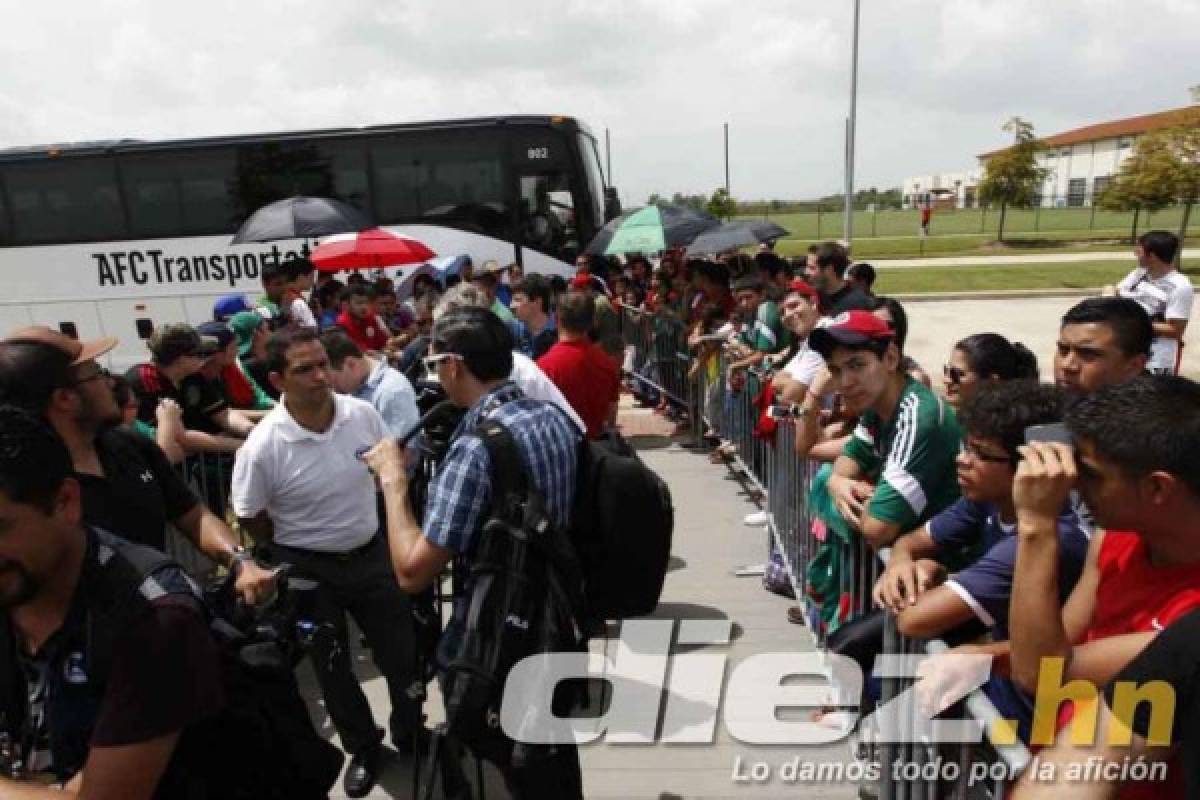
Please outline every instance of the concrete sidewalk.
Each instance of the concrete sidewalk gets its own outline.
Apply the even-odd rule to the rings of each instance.
[[[634,409],[625,396],[620,418],[625,433],[644,458],[670,485],[675,508],[673,556],[660,607],[653,617],[672,620],[679,635],[679,620],[720,620],[731,628],[729,645],[676,645],[677,654],[726,656],[725,677],[747,658],[758,653],[811,652],[814,644],[807,629],[788,623],[785,611],[793,602],[764,590],[759,576],[736,577],[735,568],[764,562],[767,552],[766,529],[744,527],[742,518],[754,509],[727,468],[709,463],[707,456],[688,451],[671,439],[673,424],[648,410]],[[580,748],[586,797],[657,800],[735,798],[853,798],[857,787],[847,782],[786,784],[778,778],[781,766],[798,758],[801,763],[850,762],[850,752],[844,741],[823,747],[803,746],[769,747],[744,745],[730,737],[723,719],[728,710],[722,702],[717,708],[716,736],[711,744],[609,744],[603,740]],[[673,659],[666,676],[675,696],[665,698],[659,709],[659,733],[677,729],[663,717],[683,713],[690,722],[713,711],[712,701],[674,683]],[[385,685],[354,636],[356,668],[379,722],[386,720],[388,704]],[[407,798],[411,796],[411,763],[393,756],[371,798]],[[300,672],[312,712],[324,734],[337,741],[305,663]],[[485,776],[487,800],[501,800],[508,796],[497,773],[488,768]],[[734,780],[735,767],[748,776],[756,762],[768,765],[770,778],[760,783]],[[431,725],[441,720],[441,701],[434,686],[426,706]],[[615,655],[615,641],[594,642],[594,651]],[[781,719],[804,719],[808,712],[801,709],[780,710]],[[340,780],[330,797],[343,798]]]
[[[1047,264],[1098,261],[1129,261],[1132,270],[1135,260],[1131,249],[1123,251],[1036,254],[980,256],[955,256],[870,261],[877,268],[938,267],[973,266],[996,266],[1010,264]],[[1200,249],[1193,248],[1184,250],[1183,258],[1200,257]]]
[[[622,408],[621,425],[646,462],[669,482],[676,514],[672,566],[656,618],[680,620],[728,620],[733,627],[729,646],[690,646],[679,648],[690,654],[709,653],[727,656],[725,675],[750,656],[762,653],[813,652],[813,641],[808,629],[787,622],[786,611],[793,601],[764,591],[760,576],[737,577],[734,572],[737,567],[761,564],[767,556],[767,530],[743,525],[743,516],[756,509],[727,468],[710,464],[706,455],[689,451],[668,440],[671,424],[646,410]],[[716,736],[713,744],[659,744],[648,746],[597,744],[582,748],[586,798],[782,798],[787,797],[854,798],[857,788],[850,784],[782,783],[778,776],[780,766],[798,757],[802,763],[848,762],[851,754],[844,742],[827,747],[797,746],[764,747],[741,744],[730,736],[723,720],[730,709],[722,705],[718,710]],[[733,780],[737,763],[747,772],[756,761],[769,765],[772,777],[761,784]],[[672,702],[691,703],[690,717],[712,707],[709,701],[675,688]],[[791,721],[804,711],[781,712]]]

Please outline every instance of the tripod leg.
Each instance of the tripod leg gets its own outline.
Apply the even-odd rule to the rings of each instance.
[[[460,743],[445,733],[444,728],[439,727],[438,737],[441,741],[440,753],[439,757],[444,795],[447,800],[471,800],[473,794],[469,783],[462,769],[462,747]],[[480,768],[478,785],[483,792],[482,772]]]
[[[436,771],[438,764],[443,738],[440,729],[435,731],[429,739],[429,749],[423,767],[418,770],[414,767],[414,790],[413,797],[422,800],[433,800],[433,793],[436,780]],[[418,791],[423,783],[424,792]]]

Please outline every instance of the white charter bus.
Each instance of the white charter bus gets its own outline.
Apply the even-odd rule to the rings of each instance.
[[[113,368],[123,368],[146,357],[142,340],[156,324],[210,320],[215,297],[232,292],[260,294],[259,269],[299,251],[301,240],[230,247],[230,239],[248,215],[265,204],[293,195],[336,197],[364,211],[375,223],[420,239],[441,256],[468,254],[477,264],[486,259],[521,263],[528,272],[572,274],[574,259],[602,224],[620,210],[615,191],[606,187],[595,138],[581,121],[559,116],[513,116],[370,127],[155,142],[127,140],[0,149],[0,332],[37,322],[83,339],[112,334],[122,342],[111,358]]]

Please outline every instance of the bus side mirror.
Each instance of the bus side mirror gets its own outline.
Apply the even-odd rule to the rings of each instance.
[[[147,341],[151,336],[153,334],[154,328],[152,320],[148,318],[137,318],[135,322],[136,327],[139,338]]]
[[[605,222],[613,219],[621,214],[622,210],[620,199],[616,188],[611,186],[604,189],[605,209]]]

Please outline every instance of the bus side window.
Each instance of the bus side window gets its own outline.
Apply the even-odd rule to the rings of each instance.
[[[64,321],[59,323],[60,332],[69,337],[77,340],[79,337],[76,324],[72,321]]]
[[[137,318],[135,322],[138,335],[141,339],[146,340],[150,338],[154,330],[154,326],[152,320],[148,318]]]

